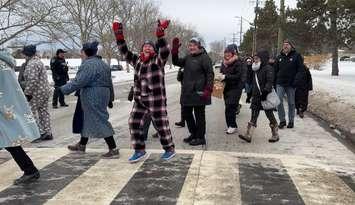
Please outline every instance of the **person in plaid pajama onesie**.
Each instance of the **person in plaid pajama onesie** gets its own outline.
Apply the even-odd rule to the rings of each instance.
[[[145,147],[145,143],[143,131],[143,126],[146,118],[150,116],[159,134],[161,143],[165,152],[162,156],[162,159],[168,160],[175,156],[174,145],[168,119],[167,110],[165,83],[164,77],[165,73],[164,68],[170,53],[167,43],[164,37],[164,31],[169,25],[169,20],[159,20],[157,28],[155,33],[158,39],[156,43],[149,41],[144,42],[140,55],[133,54],[128,48],[124,39],[123,30],[123,25],[118,22],[113,22],[113,28],[119,49],[121,54],[125,56],[127,62],[131,64],[135,68],[134,81],[134,103],[129,120],[129,126],[132,139],[132,143],[135,151],[129,161],[133,163],[142,159],[146,156]]]

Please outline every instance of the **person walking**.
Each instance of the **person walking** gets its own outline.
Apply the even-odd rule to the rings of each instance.
[[[155,34],[157,38],[157,42],[155,43],[149,40],[145,41],[142,46],[140,55],[134,54],[128,49],[124,36],[122,23],[116,22],[113,23],[113,29],[118,47],[122,55],[125,56],[127,62],[131,64],[134,68],[134,90],[133,94],[134,102],[131,114],[130,113],[129,124],[133,147],[135,151],[129,159],[129,162],[134,163],[144,159],[147,155],[143,131],[143,126],[149,116],[151,117],[153,123],[159,134],[161,144],[165,151],[161,158],[168,161],[176,155],[172,136],[169,124],[167,109],[167,102],[165,86],[165,65],[168,59],[170,52],[166,41],[164,37],[170,21],[166,20],[158,20],[158,23]]]
[[[206,106],[211,104],[211,94],[213,89],[214,75],[211,59],[206,52],[198,38],[194,37],[188,42],[188,48],[189,54],[184,57],[180,58],[179,55],[180,40],[178,38],[174,38],[172,44],[172,61],[175,66],[184,67],[184,74],[182,86],[181,103],[183,106],[184,118],[191,136],[184,138],[184,142],[188,143],[193,146],[204,145],[206,144],[205,134],[206,132],[206,127],[205,110]]]
[[[40,130],[41,136],[38,140],[33,142],[40,142],[44,140],[52,140],[53,138],[51,126],[51,122],[50,115],[48,107],[50,94],[50,88],[47,76],[47,72],[45,67],[38,56],[36,56],[36,45],[29,45],[24,47],[22,53],[24,54],[27,62],[23,72],[23,79],[24,93],[28,101],[32,111],[35,117]]]
[[[109,151],[101,156],[104,158],[119,158],[119,150],[113,137],[114,131],[110,122],[109,121],[109,114],[106,107],[112,108],[114,99],[113,86],[110,68],[97,54],[99,42],[94,41],[83,44],[83,47],[81,51],[81,56],[83,61],[74,79],[66,84],[60,87],[58,92],[61,92],[66,95],[80,90],[79,98],[80,100],[80,107],[77,107],[78,114],[77,115],[76,121],[79,131],[81,130],[81,137],[79,142],[73,145],[69,145],[68,148],[70,151],[85,152],[89,138],[104,138],[104,139],[108,146]],[[83,117],[82,121],[79,120]]]
[[[280,54],[277,58],[274,65],[276,74],[276,91],[279,97],[281,102],[277,109],[280,122],[279,127],[281,129],[283,129],[287,123],[287,128],[294,128],[295,104],[295,95],[296,85],[300,82],[296,82],[304,76],[304,68],[303,59],[301,55],[296,51],[294,45],[287,39],[283,41],[283,46],[282,50]],[[283,101],[285,94],[287,95],[288,105],[288,113],[289,123],[286,122],[284,106]]]
[[[306,65],[305,68],[305,74],[296,87],[295,98],[295,104],[297,112],[297,113],[302,119],[304,116],[304,112],[307,111],[308,105],[309,90],[310,91],[314,90],[313,89],[312,77],[308,67]]]
[[[243,62],[239,57],[236,45],[228,45],[224,52],[224,58],[223,62],[221,66],[220,73],[216,75],[216,79],[225,83],[223,94],[225,103],[225,116],[227,127],[226,134],[233,134],[237,132],[238,127],[236,121],[236,116],[239,103],[242,93],[246,79],[247,70],[246,72],[246,66]]]
[[[267,50],[262,50],[257,52],[256,56],[254,56],[254,62],[252,66],[253,71],[252,80],[252,90],[251,113],[251,119],[247,126],[247,132],[243,135],[239,135],[240,138],[245,141],[250,143],[252,140],[253,133],[257,125],[257,121],[261,110],[265,111],[266,116],[269,121],[269,125],[271,129],[272,136],[269,140],[271,143],[279,141],[278,128],[278,124],[276,119],[273,113],[273,109],[264,110],[261,102],[266,100],[268,93],[272,92],[274,80],[274,72],[272,67],[268,64],[269,58],[269,54]]]
[[[54,88],[56,88],[64,85],[69,81],[68,68],[67,64],[65,60],[64,55],[66,52],[62,49],[58,49],[56,53],[56,56],[52,58],[50,63],[50,67],[52,71],[52,76],[54,84]],[[58,98],[61,107],[68,107],[68,106],[65,102],[65,98],[63,94],[57,89],[55,89],[53,93],[53,97],[52,104],[53,108],[56,109],[58,108]]]
[[[14,68],[16,64],[15,60],[6,49],[0,49],[0,149],[5,148],[11,155],[19,167],[23,172],[22,176],[14,181],[15,185],[31,183],[40,178],[40,174],[38,170],[31,159],[26,153],[21,146],[36,139],[40,138],[40,133],[33,115],[20,86],[16,79]]]

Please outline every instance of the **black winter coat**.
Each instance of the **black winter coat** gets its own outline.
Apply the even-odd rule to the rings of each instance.
[[[225,83],[224,94],[223,92],[224,96],[225,104],[238,104],[246,81],[247,75],[246,65],[240,60],[236,60],[233,64],[227,66],[222,63],[221,67],[220,72],[225,75],[225,78],[223,82]]]
[[[52,72],[52,76],[54,83],[55,86],[62,86],[66,84],[69,80],[68,69],[65,59],[61,59],[57,57],[55,57],[51,59],[50,65]]]
[[[273,67],[266,63],[262,64],[259,70],[253,73],[252,90],[252,96],[251,109],[259,110],[263,110],[263,108],[261,104],[261,94],[257,85],[256,80],[255,74],[257,75],[259,82],[261,92],[265,92],[269,93],[271,92],[273,88],[274,78],[274,71]]]
[[[280,85],[284,87],[293,87],[295,88],[296,86],[303,77],[305,74],[303,60],[302,56],[294,50],[293,50],[287,55],[285,54],[281,52],[281,53],[277,58],[274,65],[275,71],[276,81],[275,85]]]
[[[211,105],[211,96],[206,100],[201,96],[205,89],[213,89],[214,74],[211,59],[205,51],[201,51],[203,52],[193,55],[188,55],[181,59],[178,55],[172,55],[172,61],[175,66],[184,67],[184,71],[182,85],[181,104],[184,106],[196,106]]]

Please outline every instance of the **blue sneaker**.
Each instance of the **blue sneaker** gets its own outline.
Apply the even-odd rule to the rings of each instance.
[[[175,156],[176,154],[176,152],[174,151],[165,151],[165,153],[160,157],[164,160],[169,160]]]
[[[134,163],[139,161],[143,159],[146,155],[146,151],[135,151],[133,155],[130,157],[128,161],[131,163]]]

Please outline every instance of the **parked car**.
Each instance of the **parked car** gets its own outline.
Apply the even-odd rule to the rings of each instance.
[[[340,56],[340,61],[348,61],[350,58],[350,56],[342,56],[341,58]]]
[[[123,70],[123,66],[119,64],[120,65],[111,65],[111,71],[119,71]]]

